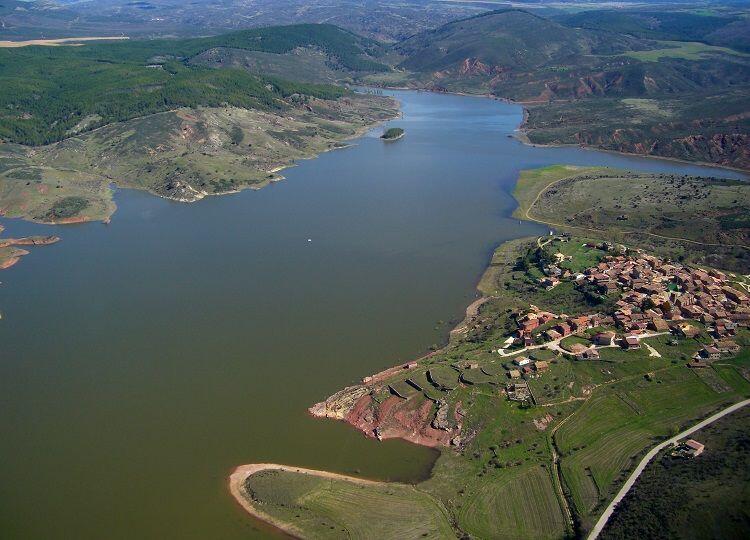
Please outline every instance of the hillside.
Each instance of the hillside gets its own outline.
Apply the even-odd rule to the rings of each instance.
[[[130,41],[113,43],[94,43],[73,47],[29,47],[0,50],[0,139],[23,144],[45,144],[110,123],[180,107],[217,106],[225,103],[242,108],[280,109],[280,100],[298,92],[321,98],[335,98],[344,94],[340,88],[301,85],[249,74],[246,70],[232,69],[216,71],[191,63],[190,59],[208,50],[226,48],[259,51],[280,55],[302,48],[314,48],[326,55],[327,61],[349,72],[381,70],[385,67],[367,57],[367,49],[378,47],[375,43],[330,25],[298,25],[243,31],[210,38],[179,40]]]
[[[727,17],[710,18],[701,25],[694,21],[680,34],[679,25],[685,18],[664,16],[661,29],[626,34],[635,25],[604,17],[603,30],[595,29],[597,20],[586,26],[584,14],[561,19],[565,24],[521,10],[501,10],[451,23],[413,37],[393,47],[398,71],[369,77],[374,84],[391,84],[442,91],[488,94],[524,103],[530,109],[524,128],[531,142],[545,144],[577,144],[632,153],[679,158],[750,169],[750,120],[747,114],[750,100],[750,55],[737,49],[689,40],[721,32],[737,31],[742,21]]]
[[[300,25],[243,31],[206,39],[91,42],[74,46],[0,48],[0,214],[47,222],[106,220],[115,210],[109,186],[112,182],[188,203],[209,195],[261,187],[282,177],[277,172],[297,159],[308,158],[341,145],[343,141],[396,114],[397,104],[387,97],[358,95],[332,84],[308,84],[318,73],[331,73],[328,82],[386,68],[371,59],[381,45],[331,25]],[[205,58],[225,51],[263,53],[271,65],[226,67],[220,62],[208,68]],[[271,67],[285,65],[298,76],[298,83],[280,79]],[[294,68],[304,56],[317,59],[306,72]]]
[[[407,58],[398,67],[418,72],[445,72],[444,75],[501,75],[509,72],[530,70],[550,63],[561,62],[569,63],[571,59],[593,54],[614,54],[646,47],[644,43],[624,35],[613,35],[591,30],[584,31],[573,29],[523,10],[508,9],[491,12],[447,24],[436,29],[415,36],[396,45],[394,49]]]

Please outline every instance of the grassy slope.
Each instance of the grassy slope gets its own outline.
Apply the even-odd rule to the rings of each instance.
[[[109,183],[140,189],[174,199],[194,200],[206,194],[219,194],[249,188],[257,188],[282,177],[274,171],[291,164],[293,160],[307,158],[336,147],[375,123],[394,117],[397,105],[388,99],[376,96],[350,96],[332,102],[311,98],[290,104],[283,112],[251,110],[230,107],[218,108],[184,109],[151,115],[107,126],[30,152],[18,146],[0,147],[0,211],[4,215],[49,222],[49,209],[61,198],[73,196],[85,198],[90,203],[77,217],[88,220],[106,218],[115,211]]]
[[[367,539],[392,538],[445,538],[453,536],[451,526],[443,509],[430,497],[411,486],[400,484],[362,485],[344,480],[324,478],[284,471],[263,471],[250,476],[244,486],[263,511],[282,521],[292,522],[312,538],[337,538],[346,537]]]
[[[742,270],[747,267],[748,249],[741,246],[750,246],[750,225],[744,217],[750,207],[750,187],[744,183],[703,178],[630,173],[599,168],[577,169],[563,165],[521,172],[514,194],[519,202],[518,217],[528,218],[604,239],[615,240],[642,246],[669,256],[710,263],[725,268]]]

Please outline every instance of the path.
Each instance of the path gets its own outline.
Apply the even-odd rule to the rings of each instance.
[[[615,497],[608,506],[590,533],[587,540],[595,540],[603,530],[616,507],[632,487],[649,462],[663,449],[668,446],[673,444],[699,430],[749,404],[750,404],[750,399],[746,399],[727,408],[715,414],[673,437],[661,443],[648,452],[641,461]]]

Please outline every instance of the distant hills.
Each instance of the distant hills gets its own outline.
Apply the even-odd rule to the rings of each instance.
[[[497,68],[496,72],[530,69],[557,62],[570,63],[571,59],[593,54],[613,54],[645,48],[638,39],[622,34],[570,28],[559,23],[522,10],[507,9],[496,11],[449,23],[432,31],[425,32],[397,44],[394,48],[406,58],[399,66],[414,71],[431,71],[452,70],[459,66],[463,66],[466,59],[489,68]]]
[[[557,17],[556,20],[568,26],[578,28],[591,28],[611,32],[624,33],[640,37],[665,40],[696,41],[714,45],[728,46],[741,51],[750,51],[750,22],[747,18],[734,15],[718,15],[700,14],[681,11],[658,11],[654,10],[638,11],[612,10],[591,10]]]
[[[51,143],[75,134],[115,122],[182,107],[230,105],[264,110],[282,107],[281,99],[297,92],[321,98],[339,97],[344,91],[338,87],[294,83],[241,69],[212,70],[190,60],[210,50],[241,50],[283,55],[301,48],[320,50],[323,63],[339,70],[342,77],[350,74],[388,70],[369,55],[381,47],[378,43],[334,26],[305,24],[245,30],[214,37],[174,40],[134,40],[112,43],[91,43],[81,46],[0,48],[0,140],[35,145]]]
[[[746,41],[736,40],[728,36],[749,34],[750,19],[731,16],[707,16],[680,12],[590,11],[550,19],[519,9],[504,9],[453,22],[412,37],[391,47],[397,71],[389,78],[378,75],[374,82],[442,91],[488,94],[525,103],[529,111],[524,129],[533,143],[556,144],[578,144],[632,153],[679,158],[750,169],[750,54],[743,51]]]

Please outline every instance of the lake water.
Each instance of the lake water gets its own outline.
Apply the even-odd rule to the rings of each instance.
[[[234,465],[267,460],[409,482],[428,474],[434,453],[399,441],[376,443],[341,423],[311,419],[305,408],[362,376],[413,357],[446,338],[449,320],[460,318],[494,247],[504,240],[547,232],[544,227],[508,218],[516,204],[510,195],[520,169],[558,163],[602,165],[639,170],[739,175],[671,162],[631,158],[573,148],[532,148],[508,137],[523,118],[520,107],[486,99],[412,92],[393,92],[403,104],[404,118],[388,124],[406,129],[406,138],[390,144],[378,139],[380,128],[348,148],[325,154],[286,171],[287,180],[258,191],[205,199],[189,206],[133,191],[119,191],[113,223],[47,227],[4,219],[8,235],[55,233],[63,238],[58,245],[36,248],[17,266],[0,274],[0,344],[0,534],[3,538],[150,539],[234,539],[267,536],[271,532],[244,515],[227,493],[226,479]]]

